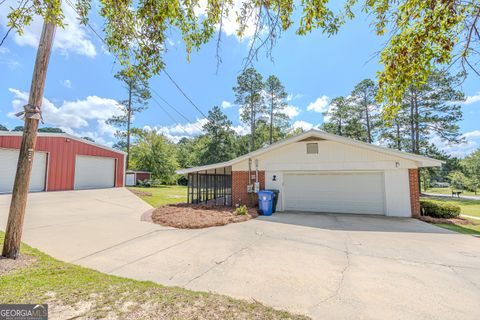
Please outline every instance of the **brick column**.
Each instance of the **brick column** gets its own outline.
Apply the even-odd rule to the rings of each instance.
[[[418,173],[419,175],[418,169],[409,169],[409,181],[410,193],[411,211],[412,217],[417,218],[421,216],[420,201],[419,181]]]
[[[232,205],[235,206],[236,204],[245,205],[252,207],[258,205],[258,197],[256,193],[247,193],[248,177],[248,171],[232,171]],[[265,171],[259,171],[259,173],[260,190],[264,190],[265,186]],[[255,180],[255,171],[251,171],[252,179],[252,184]]]

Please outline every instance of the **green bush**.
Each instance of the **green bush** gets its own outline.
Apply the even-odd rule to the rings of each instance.
[[[455,204],[441,202],[430,200],[425,200],[421,199],[420,202],[421,208],[423,215],[425,215],[437,218],[454,218],[459,216],[461,211],[461,207]]]
[[[238,215],[247,215],[248,213],[248,209],[246,205],[242,205],[242,206],[236,208],[235,213]]]

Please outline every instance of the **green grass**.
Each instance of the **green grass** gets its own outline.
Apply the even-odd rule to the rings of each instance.
[[[450,188],[429,188],[431,189],[427,189],[427,191],[423,191],[423,189],[422,188],[422,192],[431,193],[442,194],[446,194],[451,195],[452,189]],[[474,196],[475,194],[474,192],[463,190],[462,193],[462,195]],[[480,197],[480,194],[476,194],[479,195]],[[457,191],[456,189],[455,191]]]
[[[433,197],[425,197],[425,199],[428,199],[436,202],[440,202],[454,204],[460,206],[461,210],[461,214],[466,215],[479,217],[480,219],[480,200],[474,200],[458,198]]]
[[[142,199],[154,207],[158,207],[163,205],[182,202],[187,202],[187,186],[160,186],[158,187],[145,188],[143,187],[132,187],[128,189],[130,189],[148,192],[152,193],[152,196],[141,196]]]
[[[217,294],[192,291],[175,287],[167,287],[147,281],[140,281],[104,274],[96,271],[71,264],[62,262],[26,245],[22,245],[21,252],[36,258],[35,262],[25,267],[0,276],[0,302],[5,303],[48,303],[50,311],[68,309],[74,313],[68,317],[77,317],[99,319],[106,317],[110,318],[137,319],[156,319],[160,316],[165,319],[307,319],[306,317],[294,315],[265,306],[259,303],[252,303]],[[0,244],[3,243],[4,233],[0,231]],[[67,317],[66,313],[59,316]]]
[[[434,224],[437,226],[453,231],[460,233],[474,235],[480,236],[480,225],[471,225],[443,224]]]
[[[480,200],[460,199],[456,198],[434,197],[427,197],[424,199],[428,199],[437,202],[449,203],[458,205],[461,209],[461,215],[475,216],[480,218]],[[438,226],[444,228],[461,233],[467,234],[471,234],[480,235],[480,220],[476,219],[468,219],[479,224],[475,225],[461,225],[439,224],[435,224]]]

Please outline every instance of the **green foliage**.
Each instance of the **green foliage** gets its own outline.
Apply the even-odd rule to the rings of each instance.
[[[437,218],[454,218],[459,216],[461,211],[461,207],[455,204],[442,202],[431,200],[421,199],[420,202],[421,208],[423,215],[425,215]]]
[[[252,151],[256,150],[255,140],[257,120],[267,111],[264,101],[263,93],[264,85],[262,75],[253,68],[246,68],[237,78],[237,84],[233,89],[235,93],[235,103],[241,106],[241,121],[250,126],[250,146],[249,150]]]
[[[235,209],[235,213],[238,215],[247,215],[248,213],[248,209],[246,205],[242,205],[240,206]]]
[[[64,133],[64,131],[62,129],[54,127],[42,127],[44,128],[40,128],[39,127],[38,132],[57,133]]]
[[[406,0],[400,2],[392,0],[344,0],[343,5],[331,4],[336,10],[330,9],[330,0],[304,0],[296,4],[298,15],[294,14],[295,3],[291,0],[269,1],[245,0],[236,11],[238,26],[237,35],[241,38],[252,23],[257,26],[246,62],[247,66],[265,45],[269,53],[281,33],[295,25],[297,34],[303,35],[318,29],[330,36],[335,34],[346,21],[355,17],[355,12],[361,10],[369,16],[374,30],[379,37],[389,34],[389,39],[379,55],[379,62],[384,66],[378,75],[378,101],[386,101],[385,115],[392,121],[401,106],[404,95],[412,85],[419,87],[424,84],[437,66],[447,66],[453,62],[459,62],[461,67],[470,69],[479,74],[476,61],[471,61],[472,57],[478,57],[478,30],[480,3],[475,1]],[[215,35],[219,24],[237,5],[233,0],[220,1],[216,0],[199,1],[173,0],[132,1],[102,0],[98,3],[99,13],[105,19],[104,30],[106,46],[118,59],[122,66],[145,78],[158,74],[164,67],[163,55],[165,51],[165,41],[172,30],[178,32],[183,40],[188,59],[193,49],[198,49]],[[25,1],[19,3],[18,7],[10,8],[7,25],[21,34],[25,26],[30,24],[35,13],[62,27],[64,17],[59,0]],[[76,0],[75,7],[83,24],[88,23],[88,14],[92,6],[90,0]]]
[[[175,146],[163,135],[150,131],[139,130],[135,131],[136,141],[131,150],[131,160],[132,168],[139,170],[143,170],[150,171],[154,177],[160,180],[165,184],[172,184],[176,183],[175,171],[178,167],[175,152],[176,154]]]
[[[86,137],[82,137],[82,139],[92,142],[95,142],[95,140],[89,137],[85,136]]]
[[[374,82],[369,79],[364,79],[354,87],[349,99],[349,103],[353,113],[356,118],[356,122],[360,124],[357,135],[357,139],[365,142],[372,143],[376,137],[379,127],[379,115],[380,107],[377,103],[375,98],[377,93],[377,88]]]
[[[22,132],[24,128],[24,126],[16,126],[10,131],[15,132]]]
[[[274,75],[270,75],[264,84],[266,106],[269,111],[269,145],[277,141],[281,138],[279,133],[287,131],[289,124],[289,117],[284,112],[284,110],[287,105],[286,100],[288,96],[286,91],[279,78]],[[277,135],[274,134],[275,129],[277,131]]]
[[[8,128],[0,124],[0,131],[9,131]]]
[[[234,148],[235,140],[235,135],[232,128],[232,123],[217,105],[208,112],[207,121],[203,127],[205,133],[204,138],[204,147],[200,152],[198,159],[201,164],[210,164],[229,160],[235,157],[236,155]]]
[[[468,183],[468,178],[460,171],[452,171],[448,176],[449,181],[450,179],[450,184],[452,188],[452,189],[463,190]]]
[[[469,178],[466,182],[465,186],[471,191],[477,193],[478,188],[480,185],[480,149],[477,149],[476,151],[464,158],[461,162],[461,167],[463,171]]]

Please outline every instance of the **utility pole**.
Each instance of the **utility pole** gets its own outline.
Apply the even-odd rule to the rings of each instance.
[[[24,108],[23,116],[24,114],[25,122],[16,173],[7,225],[2,255],[7,258],[16,259],[19,253],[23,226],[33,160],[37,134],[38,125],[41,118],[41,108],[48,65],[54,37],[56,26],[51,20],[44,22],[38,48],[29,95],[28,103]]]
[[[129,83],[129,94],[128,99],[127,120],[127,148],[126,165],[126,169],[129,169],[130,149],[131,120],[132,112],[132,81],[130,78]]]

